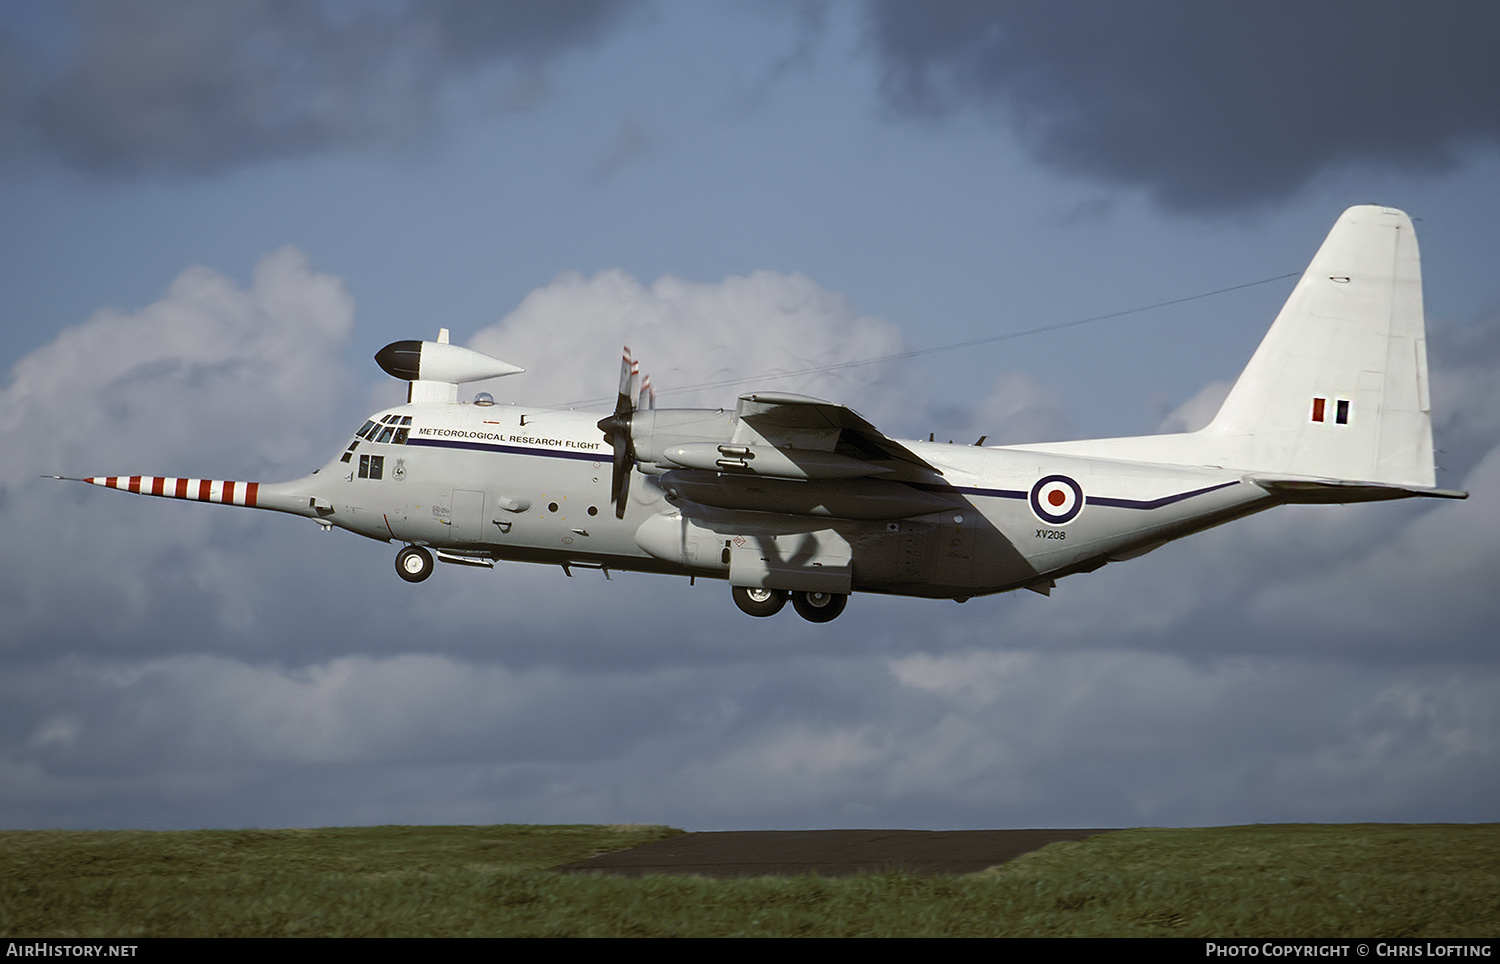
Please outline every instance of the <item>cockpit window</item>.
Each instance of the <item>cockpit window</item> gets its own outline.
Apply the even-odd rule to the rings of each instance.
[[[406,444],[412,420],[412,416],[402,416],[395,414],[387,414],[378,421],[368,420],[356,434],[355,440],[346,453],[343,461],[349,461],[348,457],[354,450],[361,439],[376,443],[383,443],[401,445]]]

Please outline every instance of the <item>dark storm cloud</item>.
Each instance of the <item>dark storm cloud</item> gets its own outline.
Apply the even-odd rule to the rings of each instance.
[[[883,93],[898,110],[918,115],[971,106],[1000,113],[1035,157],[1059,170],[1142,187],[1168,208],[1226,208],[1280,198],[1330,167],[1353,164],[1413,171],[1438,171],[1457,164],[1468,147],[1493,144],[1500,132],[1500,60],[1492,55],[1500,9],[1484,4],[1421,5],[1393,0],[1353,3],[1264,2],[1231,4],[1082,2],[1045,4],[969,0],[932,5],[872,0],[871,34],[883,68]]]
[[[84,2],[72,8],[78,40],[61,70],[46,71],[17,44],[0,46],[0,74],[13,94],[0,99],[0,117],[6,118],[0,144],[29,138],[34,146],[74,167],[97,175],[208,174],[271,158],[307,155],[326,150],[408,142],[438,127],[450,82],[498,67],[514,68],[521,92],[501,92],[514,106],[536,87],[536,72],[559,55],[597,41],[636,5],[612,0],[432,0],[384,3],[241,0],[203,4],[153,0],[132,3]]]

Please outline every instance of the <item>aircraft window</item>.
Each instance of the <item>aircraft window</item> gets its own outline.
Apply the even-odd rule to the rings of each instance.
[[[360,462],[359,477],[375,480],[381,479],[383,475],[383,456],[361,455]]]
[[[412,423],[412,416],[405,416],[401,418],[401,419],[399,424],[403,426],[410,426]]]
[[[352,451],[346,451],[341,458],[341,462],[350,462],[352,455]]]
[[[373,421],[367,421],[361,429],[356,433],[357,437],[363,438],[367,438],[369,433],[376,427],[376,423]]]
[[[377,441],[380,443],[384,443],[389,442],[392,437],[394,430],[391,426],[386,426],[382,431]]]
[[[409,429],[405,427],[397,428],[392,444],[405,445],[407,440]]]
[[[393,421],[396,417],[395,415],[389,414],[381,418],[381,424],[387,424]]]

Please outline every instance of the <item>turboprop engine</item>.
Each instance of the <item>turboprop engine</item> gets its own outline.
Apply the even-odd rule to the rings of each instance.
[[[636,471],[655,477],[656,484],[672,499],[720,509],[856,520],[888,520],[914,517],[953,508],[953,500],[882,476],[895,474],[892,466],[834,450],[840,432],[819,423],[771,432],[781,444],[774,444],[743,419],[743,412],[720,409],[646,409],[637,401],[635,387],[639,369],[627,346],[622,357],[620,388],[615,412],[597,423],[614,449],[613,498],[618,516],[622,516],[630,477]],[[741,401],[777,403],[823,403],[800,396],[759,394]]]

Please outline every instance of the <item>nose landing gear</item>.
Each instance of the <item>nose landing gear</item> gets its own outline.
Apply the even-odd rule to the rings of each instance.
[[[434,567],[434,558],[426,548],[419,546],[407,546],[398,553],[395,564],[398,575],[407,582],[416,583],[425,580],[432,574]]]

